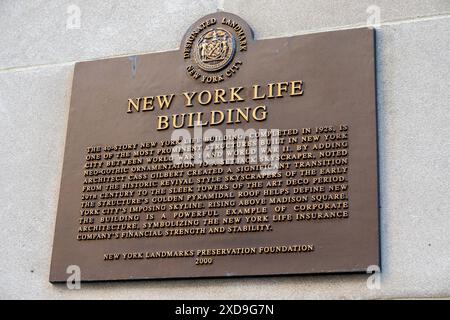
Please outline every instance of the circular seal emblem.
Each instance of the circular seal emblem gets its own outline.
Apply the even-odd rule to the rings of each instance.
[[[194,48],[195,55],[194,58],[199,68],[208,72],[213,72],[221,70],[228,65],[234,58],[236,47],[236,42],[234,36],[228,31],[222,28],[214,28],[209,30],[198,39]]]
[[[229,78],[236,76],[245,63],[245,56],[250,44],[253,40],[253,34],[247,23],[236,15],[224,12],[219,12],[204,17],[195,22],[186,33],[182,41],[181,51],[186,65],[186,71],[188,76],[195,80],[210,84],[219,83]]]

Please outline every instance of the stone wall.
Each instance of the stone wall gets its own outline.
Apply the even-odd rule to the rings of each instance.
[[[193,0],[87,1],[2,0],[0,4],[0,121],[1,150],[0,165],[0,241],[0,298],[63,298],[67,299],[94,298],[142,298],[149,299],[168,298],[203,299],[256,298],[363,298],[450,297],[450,116],[448,111],[450,107],[450,0]],[[380,289],[369,289],[366,284],[368,275],[333,275],[190,280],[150,281],[82,284],[82,290],[69,290],[63,285],[51,285],[48,280],[74,63],[80,61],[176,49],[189,26],[199,18],[218,9],[238,14],[252,26],[256,39],[295,35],[376,24],[380,183],[382,271]]]

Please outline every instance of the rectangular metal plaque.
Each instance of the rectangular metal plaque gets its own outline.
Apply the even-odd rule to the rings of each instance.
[[[179,50],[152,54],[77,63],[75,67],[50,276],[51,283],[65,281],[75,269],[80,271],[81,281],[267,275],[343,272],[365,272],[370,265],[379,265],[379,248],[374,31],[366,28],[254,41],[246,23],[232,14],[216,13],[200,20],[187,32]]]

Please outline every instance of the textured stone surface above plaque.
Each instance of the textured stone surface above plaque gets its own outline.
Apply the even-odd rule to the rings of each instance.
[[[52,282],[64,282],[75,271],[80,273],[81,281],[301,274],[340,272],[365,272],[369,266],[379,265],[379,249],[374,30],[365,28],[255,41],[247,23],[235,15],[220,11],[200,19],[186,33],[178,50],[137,56],[76,63],[75,67],[50,276]]]

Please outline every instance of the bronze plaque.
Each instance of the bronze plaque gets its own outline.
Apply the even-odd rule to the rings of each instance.
[[[66,281],[75,265],[81,273],[81,281],[303,274],[339,272],[365,272],[369,266],[379,265],[379,248],[374,30],[365,28],[254,41],[251,29],[243,20],[232,14],[220,12],[205,17],[194,23],[184,36],[179,50],[135,56],[76,63],[75,67],[50,276],[50,282]]]

